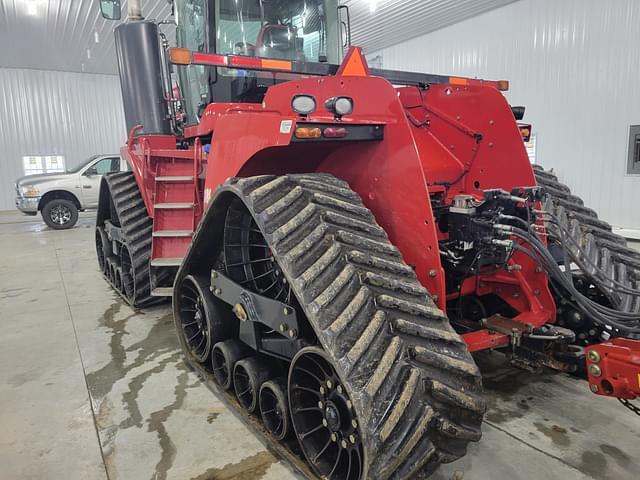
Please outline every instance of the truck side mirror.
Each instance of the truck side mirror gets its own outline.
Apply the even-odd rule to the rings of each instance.
[[[104,18],[108,20],[121,20],[121,0],[100,0],[100,7],[101,13]]]

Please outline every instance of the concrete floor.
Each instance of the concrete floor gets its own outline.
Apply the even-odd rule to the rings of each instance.
[[[198,479],[246,479],[285,480],[298,478],[288,466],[277,460],[253,434],[182,363],[168,305],[140,313],[130,309],[108,288],[97,271],[93,248],[93,217],[84,213],[76,229],[60,232],[48,230],[39,219],[1,212],[0,218],[0,292],[0,462],[2,479]],[[582,381],[560,374],[531,375],[505,366],[497,355],[481,357],[489,406],[481,443],[472,445],[468,457],[440,469],[434,479],[636,479],[640,470],[640,419],[613,400],[592,395]]]

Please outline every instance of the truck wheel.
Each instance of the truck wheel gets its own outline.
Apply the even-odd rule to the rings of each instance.
[[[70,229],[77,223],[78,217],[78,210],[76,206],[72,201],[65,199],[54,199],[47,202],[42,210],[42,216],[44,221],[50,228],[58,230]]]

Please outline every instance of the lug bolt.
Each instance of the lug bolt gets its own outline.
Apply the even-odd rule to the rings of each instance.
[[[322,386],[320,386],[319,390],[320,394],[324,395],[325,393],[325,388]]]
[[[337,385],[336,388],[337,393],[341,394],[343,393],[343,389],[342,389],[341,385]]]
[[[332,380],[327,380],[326,384],[328,389],[331,389],[333,386],[332,382],[330,381]]]
[[[286,332],[288,327],[287,326],[285,323],[281,323],[279,327],[280,332],[282,333]]]
[[[431,269],[429,272],[429,276],[432,278],[436,277],[437,273],[435,269]]]
[[[331,441],[336,442],[337,442],[338,438],[336,433],[332,433],[330,439],[331,437]]]
[[[318,407],[319,409],[323,409],[324,407],[324,405],[322,401],[319,401],[318,403]]]
[[[597,365],[593,364],[589,366],[589,371],[592,376],[597,377],[601,376],[602,372],[600,367]]]
[[[290,313],[290,309],[288,307],[284,307],[284,311],[283,309],[284,315],[289,315]]]
[[[590,350],[588,353],[588,357],[591,362],[595,363],[599,363],[601,358],[598,352],[594,350]]]
[[[593,393],[597,393],[599,389],[597,385],[594,384],[590,384],[590,389]]]
[[[327,427],[328,426],[328,422],[327,420],[323,418],[322,423],[324,427]]]
[[[352,408],[352,404],[351,400],[347,400],[346,402],[347,408],[351,409]]]
[[[218,273],[215,271],[213,271],[212,274],[212,278],[216,278],[218,277]]]
[[[346,440],[342,440],[341,443],[342,448],[346,449],[348,445]]]
[[[542,271],[542,267],[538,266],[537,268],[536,266],[535,272],[537,273],[541,273]]]
[[[297,330],[293,329],[290,329],[288,333],[289,337],[291,338],[295,338],[297,335]]]
[[[358,424],[356,420],[354,418],[351,422],[352,427],[355,429],[358,427]]]
[[[353,444],[355,444],[357,439],[355,435],[351,434],[350,436],[349,434],[349,441]]]
[[[216,295],[220,295],[221,293],[221,289],[219,288],[215,288],[214,292]]]

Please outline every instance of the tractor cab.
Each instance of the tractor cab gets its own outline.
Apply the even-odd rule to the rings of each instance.
[[[176,34],[177,46],[193,52],[304,62],[340,64],[342,53],[341,29],[339,20],[339,0],[220,0],[216,1],[198,0],[176,0],[174,10],[177,27]],[[212,102],[229,102],[260,103],[268,87],[301,76],[291,74],[198,65],[177,66],[178,78],[182,93],[185,126],[197,123],[206,105]]]

